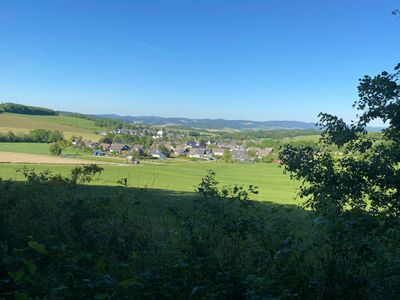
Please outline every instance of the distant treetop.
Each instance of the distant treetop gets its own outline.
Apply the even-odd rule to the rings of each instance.
[[[34,115],[57,115],[57,112],[53,110],[47,108],[28,106],[20,104],[10,103],[1,103],[0,106],[0,113],[5,112],[21,114]]]

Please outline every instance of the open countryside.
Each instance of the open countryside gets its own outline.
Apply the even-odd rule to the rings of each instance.
[[[99,300],[310,300],[399,300],[400,294],[400,70],[399,54],[400,0],[332,1],[224,0],[212,1],[40,0],[0,1],[0,251],[0,300],[94,299]]]
[[[194,158],[190,160],[177,157],[175,158],[159,159],[156,147],[155,154],[155,159],[143,159],[139,165],[130,165],[126,159],[129,154],[102,156],[93,155],[95,148],[85,147],[85,143],[91,146],[94,143],[100,146],[97,141],[103,137],[99,134],[105,131],[104,127],[96,126],[94,121],[72,116],[41,116],[6,113],[2,113],[0,119],[2,126],[6,125],[7,131],[12,131],[18,133],[21,127],[29,127],[25,134],[34,129],[61,130],[66,130],[73,135],[65,137],[74,141],[73,137],[80,136],[80,144],[66,146],[60,155],[55,157],[50,155],[49,148],[49,143],[0,142],[0,174],[3,179],[24,180],[23,176],[15,171],[22,167],[21,163],[27,163],[29,167],[38,171],[48,170],[65,175],[72,168],[61,164],[77,164],[100,163],[105,169],[104,173],[91,184],[117,186],[117,181],[122,178],[127,178],[129,185],[136,188],[162,189],[180,192],[193,192],[196,186],[206,174],[208,170],[215,170],[220,186],[232,184],[257,186],[259,192],[254,199],[285,204],[301,204],[300,199],[295,199],[299,184],[295,181],[290,180],[288,175],[283,174],[283,170],[278,164],[266,163],[226,163],[221,160],[210,160]],[[301,143],[313,143],[319,139],[318,134],[302,136],[302,131],[293,137],[282,139],[282,143],[290,142]],[[196,137],[191,138],[195,141],[201,139],[202,135],[206,134],[203,139],[209,138],[218,139],[218,134],[201,130]],[[130,130],[112,130],[109,132],[121,132],[121,136]],[[161,131],[157,129],[153,129],[154,135]],[[163,146],[165,142],[160,141],[156,143]],[[113,134],[114,138],[118,138],[119,134]],[[48,164],[58,164],[58,166],[52,166]],[[188,149],[183,144],[182,149]],[[8,164],[12,162],[17,164]]]
[[[93,121],[65,116],[39,116],[15,114],[4,113],[0,115],[0,132],[5,132],[12,131],[16,133],[26,133],[33,129],[43,129],[49,128],[62,131],[67,138],[76,135],[91,139],[96,138],[96,134],[94,132],[100,129],[95,126]]]
[[[288,176],[282,174],[282,169],[273,164],[264,165],[258,164],[253,165],[239,164],[209,163],[193,163],[188,162],[177,164],[157,164],[151,163],[132,166],[133,165],[117,166],[111,165],[103,166],[104,172],[92,183],[96,185],[117,186],[117,181],[122,178],[127,178],[130,186],[139,188],[158,189],[162,189],[180,192],[194,192],[195,188],[210,168],[217,173],[216,179],[220,182],[221,186],[228,185],[232,183],[246,185],[252,184],[258,187],[259,193],[254,199],[284,204],[290,204],[297,205],[302,202],[295,200],[296,192],[299,185],[295,181],[291,181]],[[21,167],[24,165],[4,164],[0,164],[0,174],[3,179],[23,180],[23,176],[15,171]],[[28,165],[38,171],[50,170],[55,173],[59,173],[65,175],[70,171],[71,167],[66,166]]]

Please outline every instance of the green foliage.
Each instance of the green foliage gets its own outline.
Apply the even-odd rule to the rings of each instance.
[[[169,157],[171,153],[164,145],[160,145],[159,147],[159,151],[165,155],[165,156]]]
[[[225,149],[223,155],[222,154],[222,159],[225,163],[229,163],[233,161],[232,159],[232,155],[230,151],[227,149]]]
[[[0,112],[5,112],[22,114],[33,115],[57,115],[57,112],[50,109],[39,107],[28,106],[19,104],[11,103],[1,103],[0,106]]]
[[[89,165],[85,165],[81,167],[75,167],[75,168],[71,170],[71,175],[69,180],[74,184],[80,184],[89,183],[93,180],[94,176],[99,175],[103,170],[103,168],[95,164],[91,164]]]
[[[50,143],[49,150],[51,155],[57,156],[61,155],[62,151],[62,147],[60,143],[59,142],[55,142],[51,144]]]
[[[266,139],[272,141],[278,141],[284,139],[288,139],[298,137],[305,137],[319,135],[319,131],[315,129],[272,129],[268,130],[246,130],[238,132],[226,133],[228,132],[218,132],[221,136],[228,139],[241,140],[246,140],[250,139],[261,140]]]
[[[104,118],[96,118],[95,121],[95,125],[100,127],[111,128],[123,128],[124,126],[124,122],[119,121],[112,119]]]
[[[6,134],[0,134],[0,142],[22,142],[43,143],[51,143],[61,141],[65,139],[63,133],[57,130],[35,129],[26,134],[21,134],[17,135],[10,131]]]
[[[240,188],[235,187],[219,190],[214,173],[209,172],[199,185],[197,200],[187,207],[169,205],[157,207],[151,215],[146,215],[147,209],[141,207],[144,203],[136,199],[146,200],[145,190],[128,189],[127,178],[121,180],[122,187],[115,193],[94,193],[94,186],[87,190],[76,183],[81,181],[45,172],[39,173],[25,168],[22,172],[26,174],[28,181],[26,185],[15,182],[1,183],[0,240],[0,297],[92,299],[125,298],[145,299],[154,298],[188,299],[229,298],[235,299],[279,297],[296,292],[298,284],[285,283],[286,273],[301,281],[297,266],[293,263],[282,272],[282,267],[288,265],[293,254],[295,241],[288,233],[288,223],[284,216],[276,210],[266,215],[259,215],[257,205],[247,205],[249,200]],[[94,174],[97,168],[92,167],[88,172],[81,168],[79,174]]]
[[[292,204],[298,204],[297,200],[293,199],[299,186],[299,182],[290,180],[290,177],[282,172],[281,168],[276,164],[228,164],[221,162],[199,163],[192,163],[189,158],[186,160],[179,160],[164,161],[162,164],[144,163],[134,167],[123,167],[116,165],[102,165],[104,171],[96,184],[104,186],[111,186],[115,184],[115,178],[125,177],[136,183],[135,187],[174,191],[177,193],[185,193],[193,191],[193,186],[197,185],[200,180],[207,170],[211,168],[218,174],[218,178],[222,185],[227,185],[235,183],[247,186],[252,184],[259,186],[259,194],[254,199],[262,201],[271,201],[272,203],[285,205]],[[25,179],[14,171],[22,166],[14,164],[2,164],[0,173],[4,180],[10,179],[22,181]],[[59,165],[37,164],[34,169],[41,172],[47,170],[68,176],[73,166],[67,165]],[[23,149],[19,149],[10,147],[2,147],[5,145],[0,144],[0,151],[13,151],[26,153],[31,151],[38,154],[48,154],[48,147],[36,147],[28,148],[29,145],[25,144]],[[76,150],[65,149],[62,154],[74,155]],[[7,146],[13,146],[9,142]],[[33,146],[40,145],[38,144],[31,144]]]
[[[313,209],[316,215],[317,232],[313,239],[321,246],[319,267],[321,275],[317,283],[323,298],[374,299],[378,298],[393,299],[399,295],[400,277],[400,264],[398,260],[400,245],[396,237],[399,233],[400,199],[399,183],[400,179],[400,120],[399,116],[400,106],[399,63],[393,73],[383,72],[375,77],[365,76],[360,81],[358,89],[360,99],[353,104],[360,112],[357,120],[348,126],[341,118],[327,114],[321,114],[322,139],[318,147],[303,147],[288,145],[283,148],[280,155],[286,170],[296,179],[304,182],[299,195],[307,199],[306,206]],[[366,126],[375,119],[381,119],[389,126],[382,131],[381,139],[377,140],[375,135],[366,134]],[[343,154],[338,157],[328,149],[335,147]]]

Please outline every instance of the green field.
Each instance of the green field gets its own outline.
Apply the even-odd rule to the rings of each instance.
[[[4,142],[0,142],[0,152],[7,152],[24,153],[31,154],[50,155],[49,148],[50,144],[46,143],[20,143]],[[62,156],[81,156],[81,152],[75,149],[71,148],[67,148],[63,150],[63,152]]]
[[[306,135],[302,136],[299,136],[283,139],[283,141],[289,140],[287,141],[307,142],[313,142],[317,143],[321,137],[321,135]]]
[[[50,144],[46,143],[22,143],[4,142],[0,142],[0,152],[26,153],[27,154],[50,155],[49,148]],[[92,155],[91,151],[87,152],[82,152],[82,151],[72,147],[64,148],[60,157],[79,158],[87,161],[89,160],[94,162],[109,163],[125,163],[126,161],[125,159],[118,157],[101,157]]]
[[[281,204],[298,204],[299,202],[293,198],[299,185],[297,182],[290,180],[289,176],[283,174],[281,168],[274,164],[240,164],[210,163],[189,163],[152,164],[130,165],[123,166],[111,165],[104,166],[104,171],[99,178],[93,184],[98,185],[113,186],[118,185],[117,181],[122,178],[127,178],[130,186],[135,187],[146,187],[150,189],[159,189],[168,190],[176,192],[193,192],[195,188],[209,169],[214,170],[221,185],[226,185],[239,184],[248,185],[252,184],[259,187],[259,193],[256,197],[257,200],[268,201]],[[16,169],[23,167],[23,165],[13,164],[0,164],[0,177],[3,179],[23,180],[22,174],[16,173]],[[66,175],[73,166],[53,165],[34,165],[35,170],[40,171],[49,169],[54,172]]]
[[[102,129],[95,126],[93,121],[74,117],[64,116],[37,116],[6,113],[0,113],[0,132],[5,132],[12,131],[15,133],[26,133],[33,129],[49,129],[62,131],[67,139],[73,135],[81,136],[87,139],[98,140],[99,136],[93,131]]]

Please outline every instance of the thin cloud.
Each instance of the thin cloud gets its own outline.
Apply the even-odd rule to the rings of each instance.
[[[156,51],[162,52],[167,54],[171,54],[171,52],[165,49],[155,46],[143,43],[139,43],[138,45],[137,43],[137,46],[149,49]]]

